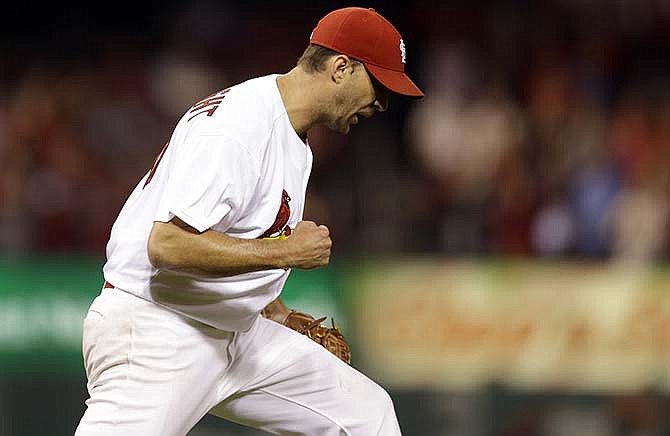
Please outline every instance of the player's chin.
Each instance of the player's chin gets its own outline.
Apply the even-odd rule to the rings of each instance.
[[[350,130],[350,123],[346,122],[337,123],[330,125],[329,128],[334,131],[341,134],[348,134]]]
[[[326,124],[329,129],[338,133],[343,134],[348,134],[351,128],[352,123],[351,119],[345,118],[340,118],[338,119],[334,119],[330,121],[330,122]]]
[[[355,115],[347,119],[342,122],[342,127],[340,131],[340,133],[346,134],[350,131],[352,126],[358,124],[358,117],[359,116]]]

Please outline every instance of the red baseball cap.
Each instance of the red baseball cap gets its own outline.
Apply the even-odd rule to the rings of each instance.
[[[392,24],[372,8],[348,7],[330,12],[318,22],[310,37],[310,43],[322,46],[351,57],[362,62],[366,68],[383,86],[396,93],[413,97],[424,97],[423,93],[405,73],[406,49],[401,35]]]

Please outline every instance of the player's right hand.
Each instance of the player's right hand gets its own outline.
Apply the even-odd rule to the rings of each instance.
[[[323,267],[329,263],[331,251],[332,243],[329,229],[323,225],[318,225],[314,222],[310,221],[300,221],[292,232],[291,235],[285,242],[289,248],[288,257],[288,263],[290,268],[307,269],[311,269]]]

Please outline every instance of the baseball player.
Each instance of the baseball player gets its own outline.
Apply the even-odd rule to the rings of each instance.
[[[275,434],[320,436],[341,435],[401,435],[391,399],[383,389],[349,365],[349,349],[339,329],[322,326],[319,319],[289,310],[278,298],[291,269],[316,269],[329,264],[331,244],[328,227],[302,220],[306,189],[312,163],[312,153],[305,139],[307,130],[320,123],[345,134],[359,119],[387,109],[389,91],[413,97],[423,97],[421,90],[404,74],[405,46],[397,29],[373,9],[347,8],[331,12],[319,21],[297,66],[286,74],[258,77],[211,95],[187,110],[150,170],[131,193],[112,228],[104,271],[105,285],[84,319],[83,352],[90,398],[75,435],[183,436],[207,413]]]

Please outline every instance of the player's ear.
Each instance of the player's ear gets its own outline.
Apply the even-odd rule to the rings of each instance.
[[[347,71],[352,65],[352,60],[348,56],[340,54],[331,58],[329,64],[329,68],[332,81],[337,84],[341,83],[345,79]]]

